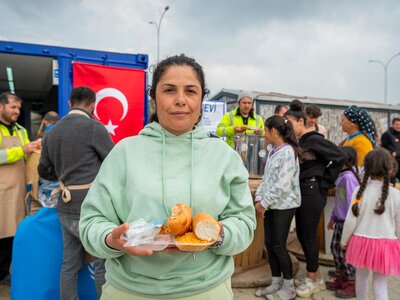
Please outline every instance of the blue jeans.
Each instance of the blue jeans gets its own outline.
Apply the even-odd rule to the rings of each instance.
[[[60,300],[73,300],[78,299],[77,285],[78,279],[78,274],[84,263],[86,252],[79,238],[79,216],[65,214],[58,212],[59,219],[61,224],[63,240],[63,260],[60,281]],[[101,295],[102,286],[105,282],[105,272],[104,261],[105,260],[93,257],[95,268],[94,274],[96,285],[96,291],[99,299]]]

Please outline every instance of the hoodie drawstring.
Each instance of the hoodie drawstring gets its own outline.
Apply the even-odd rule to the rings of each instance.
[[[166,201],[166,149],[165,134],[163,130],[160,132],[162,132],[163,150],[163,174],[162,183],[163,201],[164,207],[167,215],[171,214],[169,212],[169,210]]]
[[[166,143],[165,139],[166,139],[164,130],[162,130],[163,155],[163,173],[162,184],[163,202],[166,213],[169,217],[170,213],[170,209],[168,208],[166,196],[167,195],[166,182]],[[194,197],[193,190],[193,175],[194,153],[193,132],[192,134],[191,132],[191,141],[190,139],[191,146],[190,177],[190,206],[193,211],[193,202],[194,204],[193,197]]]
[[[192,209],[192,210],[194,209],[193,204],[194,200],[193,199],[194,195],[193,194],[193,166],[194,160],[193,137],[193,133],[191,133],[191,162],[190,179],[190,206]]]

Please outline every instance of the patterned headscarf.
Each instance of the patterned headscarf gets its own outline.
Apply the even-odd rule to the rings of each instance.
[[[344,115],[353,123],[359,125],[360,129],[360,130],[371,142],[374,148],[376,148],[377,144],[375,138],[376,134],[376,130],[375,125],[370,115],[366,109],[358,107],[359,106],[353,105],[344,110]]]

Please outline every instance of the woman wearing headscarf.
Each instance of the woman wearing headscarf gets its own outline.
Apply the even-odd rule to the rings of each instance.
[[[377,145],[375,138],[376,134],[376,130],[374,122],[371,117],[367,110],[359,107],[355,105],[352,105],[345,109],[341,119],[342,130],[348,134],[348,136],[343,145],[343,146],[347,146],[352,147],[356,150],[358,159],[358,165],[359,167],[363,166],[364,159],[368,152],[372,151]]]

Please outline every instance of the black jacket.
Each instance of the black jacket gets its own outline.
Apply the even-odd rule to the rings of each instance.
[[[382,134],[381,141],[381,145],[384,149],[385,148],[391,152],[391,153],[395,152],[396,154],[396,160],[400,160],[400,132],[395,131],[393,128],[389,128],[386,132]]]
[[[299,178],[301,183],[308,179],[315,177],[319,182],[321,188],[326,189],[333,186],[346,160],[346,156],[344,152],[342,152],[340,148],[328,140],[321,134],[315,131],[311,131],[302,136],[299,141],[300,151],[299,155],[300,159],[300,174]]]

